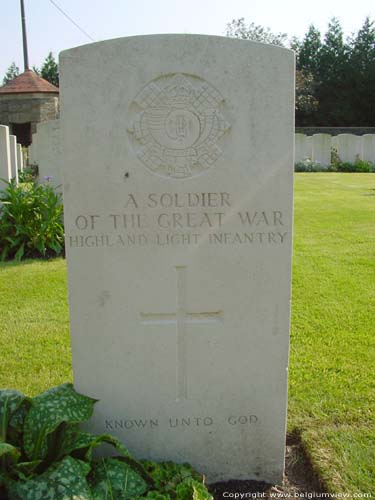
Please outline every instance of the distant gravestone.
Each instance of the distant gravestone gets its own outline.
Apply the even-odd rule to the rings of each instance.
[[[373,162],[371,163],[375,164],[375,134],[366,134],[362,136],[363,146],[363,160]]]
[[[0,179],[5,180],[3,181],[9,182],[12,176],[11,169],[10,155],[9,134],[9,127],[2,125],[0,125]],[[0,181],[0,190],[4,190],[7,185]]]
[[[60,120],[51,120],[38,124],[37,129],[37,152],[38,178],[40,183],[49,183],[54,187],[62,191],[62,168],[60,126]]]
[[[308,159],[312,160],[312,140],[311,136],[308,136],[304,134],[296,133],[295,136],[295,162],[303,161]]]
[[[326,166],[330,165],[331,161],[331,136],[328,134],[314,134],[312,138],[312,149],[313,153],[312,158],[313,162]]]
[[[23,156],[22,145],[21,144],[17,144],[17,160],[18,170],[19,172],[23,172],[24,166],[24,160]]]
[[[362,137],[351,134],[338,134],[336,142],[337,150],[339,157],[342,162],[347,162],[354,163],[358,159],[362,159]]]
[[[9,135],[10,156],[11,170],[11,175],[15,180],[16,184],[18,184],[18,168],[17,147],[17,139],[15,135]]]
[[[163,35],[126,38],[71,49],[61,54],[62,129],[64,164],[64,202],[74,374],[77,389],[99,399],[90,429],[99,432],[110,432],[121,438],[136,456],[162,460],[187,461],[206,475],[209,482],[234,478],[252,478],[274,482],[282,482],[284,461],[291,271],[294,110],[294,56],[292,51],[274,46],[219,37],[187,35]]]
[[[34,166],[38,164],[38,160],[37,145],[38,134],[34,133],[33,135],[32,133],[32,141],[28,149],[28,162],[30,166],[32,165]]]

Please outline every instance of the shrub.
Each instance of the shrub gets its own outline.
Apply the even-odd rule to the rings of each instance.
[[[295,172],[348,172],[357,173],[364,172],[375,172],[375,166],[373,163],[357,158],[354,163],[348,162],[342,162],[337,154],[337,151],[333,149],[331,153],[331,165],[324,165],[319,163],[313,162],[309,159],[306,159],[295,164]]]
[[[328,166],[318,163],[314,162],[313,163],[311,159],[307,158],[307,159],[300,161],[295,164],[295,171],[298,172],[317,172],[328,171]]]
[[[349,172],[354,173],[367,172],[367,173],[375,171],[375,166],[372,162],[360,159],[358,154],[354,162],[355,163],[349,162],[343,162],[340,157],[336,149],[332,147],[331,152],[331,163],[330,170],[340,172]]]
[[[0,489],[6,490],[9,500],[71,500],[75,498],[83,500],[139,500],[143,499],[166,500],[213,500],[204,484],[203,476],[194,471],[189,464],[176,464],[169,462],[159,463],[135,460],[121,442],[110,434],[94,435],[80,430],[77,425],[91,418],[96,400],[76,392],[71,384],[62,384],[33,398],[29,398],[15,390],[0,390]],[[117,452],[117,457],[93,458],[93,450],[104,443],[111,445]]]
[[[11,259],[20,260],[27,257],[47,257],[60,255],[63,251],[64,234],[63,219],[63,207],[61,201],[61,195],[54,190],[50,185],[39,185],[35,183],[28,183],[17,185],[12,180],[0,195],[0,260]]]
[[[338,162],[333,165],[332,168],[333,171],[342,172],[360,173],[362,172],[369,173],[374,171],[374,165],[370,162],[363,160],[358,159],[354,163],[348,162]]]
[[[37,176],[37,167],[33,166],[29,166],[31,167],[24,168],[24,170],[23,171],[18,173],[18,178],[20,183],[33,182],[36,180]]]

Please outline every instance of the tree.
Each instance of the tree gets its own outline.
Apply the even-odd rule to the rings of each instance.
[[[57,87],[59,86],[59,72],[58,65],[51,51],[46,58],[40,70],[40,76],[48,81]]]
[[[309,115],[313,113],[318,107],[318,101],[315,95],[316,91],[315,87],[316,87],[312,74],[305,72],[301,70],[297,70],[296,73],[296,104],[295,102],[296,112],[300,115]]]
[[[251,23],[246,25],[243,17],[240,19],[234,20],[227,24],[226,35],[230,37],[255,41],[258,42],[271,44],[284,47],[288,35],[284,33],[273,34],[269,28],[263,28],[262,26]],[[313,94],[314,90],[314,82],[312,74],[307,71],[297,71],[296,78],[296,111],[308,113],[316,109],[317,105],[317,100]],[[298,49],[298,40],[294,38],[291,43],[294,49]]]
[[[375,96],[374,92],[375,84],[375,30],[374,23],[367,17],[358,33],[349,40],[350,48],[350,53],[349,60],[352,95],[351,100],[353,121],[358,125],[374,125]]]
[[[296,84],[296,125],[303,126],[375,126],[375,24],[367,17],[360,30],[350,38],[345,38],[340,22],[337,18],[331,18],[327,31],[323,38],[320,31],[312,24],[302,40],[291,38],[290,47],[296,51],[297,61]],[[264,28],[253,23],[246,25],[243,17],[228,24],[226,32],[228,36],[285,46],[286,34],[272,34],[269,28]]]
[[[267,27],[265,28],[259,25],[255,25],[255,23],[251,23],[248,25],[245,24],[244,18],[240,18],[236,20],[235,19],[228,23],[226,29],[226,36],[234,38],[244,39],[253,41],[281,46],[285,46],[287,35],[286,33],[279,33],[275,34],[271,32],[270,28]]]
[[[319,65],[319,61],[320,53],[322,48],[321,33],[313,24],[309,26],[308,31],[301,42],[296,44],[295,48],[297,53],[297,69],[302,70],[305,72],[311,73],[311,74],[315,80],[318,73]]]
[[[339,21],[337,18],[332,18],[328,26],[328,29],[318,56],[316,76],[319,83],[318,91],[319,97],[319,109],[316,117],[317,125],[344,126],[350,126],[351,122],[351,99],[352,91],[350,82],[349,49],[348,45],[344,40],[343,30]]]
[[[12,62],[7,71],[3,79],[3,85],[4,85],[15,78],[15,77],[19,75],[19,67],[16,66],[15,62]]]

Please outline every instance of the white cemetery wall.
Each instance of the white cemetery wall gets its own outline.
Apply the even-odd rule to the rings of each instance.
[[[294,52],[275,46],[221,37],[186,35],[159,35],[133,37],[102,42],[67,50],[60,56],[62,133],[64,161],[64,203],[74,375],[77,389],[99,399],[90,428],[96,432],[112,432],[122,439],[137,457],[190,462],[211,481],[252,478],[280,483],[283,475],[286,411],[291,264],[294,119]]]
[[[9,127],[0,124],[0,178],[8,182],[10,181],[12,176],[11,171],[10,153],[9,134]],[[6,186],[5,182],[1,182],[0,189],[3,190]]]

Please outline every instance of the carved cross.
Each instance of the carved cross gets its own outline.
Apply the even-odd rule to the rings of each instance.
[[[141,313],[142,323],[146,325],[172,325],[176,326],[176,334],[177,338],[176,347],[176,399],[179,400],[187,399],[187,329],[188,325],[198,325],[215,323],[218,324],[222,323],[223,317],[222,311],[202,312],[187,312],[187,292],[186,267],[177,265],[176,270],[177,278],[176,313]]]

